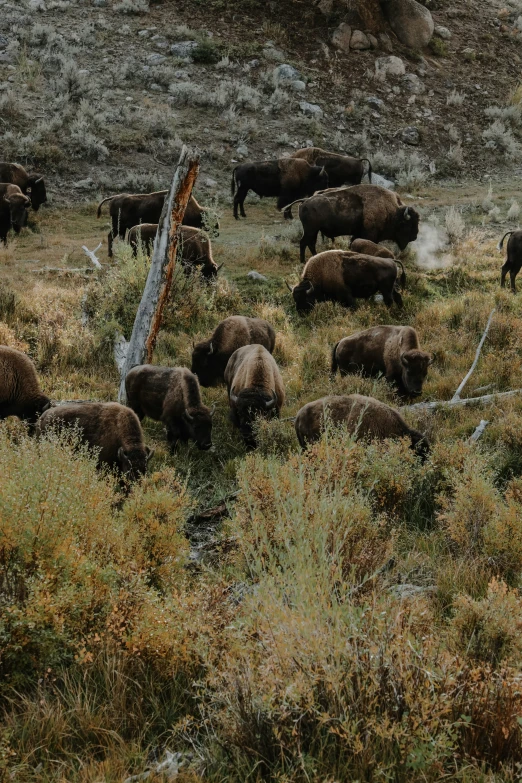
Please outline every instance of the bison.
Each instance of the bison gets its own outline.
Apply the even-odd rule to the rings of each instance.
[[[0,346],[0,419],[4,419],[10,416],[16,416],[30,424],[35,422],[50,402],[49,398],[41,392],[36,370],[33,363],[27,355],[15,349],[5,346]]]
[[[498,249],[502,250],[504,241],[507,236],[510,237],[507,244],[507,257],[505,262],[501,269],[501,286],[504,287],[506,275],[509,273],[510,277],[510,285],[512,293],[516,293],[516,277],[522,267],[522,230],[518,230],[507,232],[498,245]]]
[[[0,240],[7,246],[7,236],[11,227],[18,235],[27,222],[27,212],[31,203],[29,198],[23,194],[20,188],[16,185],[0,183]]]
[[[215,386],[224,381],[224,374],[229,359],[237,349],[250,344],[260,344],[271,353],[274,349],[276,334],[270,323],[264,319],[239,316],[230,316],[219,323],[210,337],[194,346],[192,354],[192,372],[198,376],[200,384],[206,387]]]
[[[41,205],[47,201],[46,189],[44,179],[42,175],[34,172],[28,173],[21,165],[14,163],[0,162],[0,183],[17,185],[24,194],[29,196],[33,210],[37,212]]]
[[[309,164],[324,167],[328,177],[328,182],[330,187],[337,187],[345,185],[356,185],[360,184],[365,173],[365,163],[368,164],[367,171],[370,184],[372,175],[372,167],[369,159],[361,159],[349,156],[326,151],[318,147],[307,147],[299,150],[292,154],[292,158],[306,160]]]
[[[285,398],[284,386],[278,366],[271,354],[262,345],[253,344],[241,347],[233,353],[228,362],[225,372],[225,381],[227,385],[232,422],[239,429],[247,448],[255,448],[256,442],[254,431],[254,424],[257,417],[271,418],[278,417]]]
[[[173,450],[179,441],[185,442],[190,439],[196,442],[199,449],[208,451],[212,446],[212,421],[213,411],[202,403],[200,389],[197,378],[188,368],[180,367],[169,368],[150,365],[139,365],[130,370],[125,379],[127,403],[141,421],[146,416],[165,425],[169,445]]]
[[[318,232],[333,240],[338,236],[350,235],[355,239],[368,239],[375,243],[388,239],[396,242],[401,250],[417,238],[420,215],[414,208],[404,205],[398,195],[382,187],[374,185],[359,185],[351,187],[330,189],[306,199],[297,199],[295,203],[300,202],[299,215],[303,228],[303,234],[300,244],[300,253],[301,263],[305,262],[305,253],[307,246],[315,256]]]
[[[261,197],[277,197],[277,208],[280,209],[296,199],[311,196],[314,192],[328,187],[328,176],[322,166],[310,165],[307,161],[292,158],[240,164],[233,169],[231,191],[234,198],[234,217],[238,220],[238,206],[242,217],[247,217],[244,208],[244,201],[250,189]]]
[[[344,425],[350,434],[369,439],[381,439],[408,437],[411,442],[411,447],[421,458],[425,459],[430,450],[430,445],[425,435],[418,431],[409,427],[398,411],[374,398],[356,394],[351,395],[327,396],[307,404],[298,411],[295,421],[296,434],[302,448],[320,439],[325,427],[325,408],[328,412],[329,418],[334,425]]]
[[[422,394],[422,387],[433,359],[429,354],[420,350],[417,333],[412,327],[385,325],[358,332],[339,341],[333,348],[331,370],[334,375],[339,369],[342,375],[361,372],[369,376],[384,375],[387,381],[396,385],[400,395],[407,397],[416,396]]]
[[[217,266],[213,258],[210,238],[205,231],[182,225],[179,229],[178,245],[180,253],[181,263],[185,272],[189,273],[200,266],[203,277],[208,278],[215,278],[223,265]],[[133,249],[133,255],[136,256],[140,242],[150,254],[157,232],[158,224],[142,224],[133,227],[128,234],[128,241]]]
[[[148,194],[121,194],[106,198],[98,205],[97,218],[101,216],[103,203],[110,202],[110,213],[112,224],[112,228],[108,235],[108,255],[112,258],[112,251],[113,239],[117,236],[124,240],[126,232],[141,223],[159,223],[164,201],[169,191],[164,190]],[[191,226],[195,228],[203,228],[205,224],[212,221],[211,213],[199,205],[195,198],[191,195],[183,219],[183,225]],[[217,233],[219,226],[215,221],[211,229]]]
[[[367,255],[384,258],[395,259],[395,255],[388,248],[365,239],[353,239],[350,245],[350,250]]]
[[[37,422],[36,431],[40,436],[51,430],[59,428],[76,428],[79,432],[81,441],[94,449],[98,450],[98,467],[106,466],[112,469],[118,469],[128,480],[135,480],[146,473],[147,465],[154,452],[143,444],[143,434],[139,419],[131,409],[117,403],[85,402],[79,401],[59,405],[46,410]]]
[[[330,250],[318,254],[310,258],[303,269],[300,283],[292,288],[286,283],[295,301],[297,312],[302,313],[312,311],[318,301],[337,301],[347,307],[354,307],[356,298],[368,299],[378,293],[382,294],[385,304],[389,307],[395,302],[399,307],[403,306],[402,298],[396,287],[398,273],[397,262],[401,265],[402,271],[400,283],[405,286],[405,275],[401,262],[359,254],[350,251]]]

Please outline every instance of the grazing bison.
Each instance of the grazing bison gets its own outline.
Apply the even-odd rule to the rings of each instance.
[[[382,187],[374,185],[359,185],[347,188],[330,189],[306,199],[299,199],[299,215],[303,228],[303,234],[300,244],[301,263],[305,262],[305,253],[307,246],[315,256],[317,237],[320,231],[333,241],[337,236],[350,235],[355,239],[368,239],[375,243],[386,239],[395,241],[401,250],[417,238],[420,215],[414,208],[406,206],[396,194]]]
[[[217,266],[213,259],[210,238],[204,231],[183,225],[179,227],[179,239],[178,244],[181,261],[185,272],[192,272],[195,268],[200,267],[204,278],[215,278],[223,265]],[[147,252],[151,253],[159,224],[142,224],[132,227],[127,238],[133,249],[133,255],[136,256],[141,242]]]
[[[247,163],[236,166],[232,175],[231,191],[234,198],[234,217],[238,220],[238,206],[242,217],[246,217],[244,209],[244,201],[250,189],[261,197],[277,197],[277,208],[280,209],[296,199],[311,196],[314,192],[328,187],[328,177],[323,167],[311,165],[306,161],[292,158],[286,158],[277,160]]]
[[[0,183],[0,240],[7,246],[7,236],[11,227],[18,235],[27,222],[27,212],[31,203],[29,198],[23,194],[20,188],[15,185]]]
[[[266,418],[278,417],[285,398],[283,383],[278,366],[271,354],[262,345],[254,344],[241,347],[233,353],[228,362],[225,372],[225,381],[227,385],[232,422],[239,428],[246,446],[255,449],[256,443],[253,427],[255,420],[258,416]]]
[[[121,194],[106,198],[99,205],[97,211],[97,218],[101,216],[103,204],[110,201],[110,213],[112,224],[112,228],[108,235],[108,256],[112,257],[112,250],[113,238],[117,236],[124,240],[127,231],[142,223],[159,223],[164,201],[169,191],[165,190],[148,194]],[[205,224],[212,221],[211,213],[200,206],[193,196],[191,196],[183,218],[183,225],[191,226],[195,228],[203,228]],[[211,227],[213,231],[218,232],[219,226],[217,222]]]
[[[368,299],[377,293],[381,293],[387,306],[391,306],[395,302],[399,307],[403,306],[402,298],[396,287],[398,273],[397,262],[402,266],[401,262],[359,254],[350,251],[330,250],[318,254],[310,258],[303,269],[300,283],[293,288],[287,285],[293,296],[298,312],[302,313],[312,311],[317,301],[337,301],[348,307],[354,307],[356,298]],[[403,269],[400,280],[401,284],[405,286],[405,275]]]
[[[369,376],[384,375],[387,381],[396,385],[400,394],[404,396],[416,396],[422,394],[422,387],[433,359],[429,354],[420,350],[419,342],[416,330],[408,326],[380,326],[356,333],[339,341],[333,348],[331,370],[334,375],[339,369],[342,375],[361,372]]]
[[[33,362],[23,353],[15,349],[5,346],[0,346],[0,420],[12,416],[16,416],[32,424],[36,421],[50,401],[41,391],[36,371]]]
[[[156,223],[142,223],[131,228],[128,233],[127,238],[128,243],[131,245],[134,257],[136,258],[140,244],[144,249],[147,254],[151,253],[153,249],[155,239],[157,234],[158,224]]]
[[[350,434],[365,438],[378,439],[409,437],[411,441],[411,448],[424,459],[429,452],[430,446],[426,436],[420,432],[409,427],[398,411],[374,398],[356,394],[337,396],[327,396],[307,404],[298,411],[295,422],[295,429],[301,447],[305,448],[308,444],[319,440],[325,428],[325,407],[328,411],[329,417],[333,425],[344,425]]]
[[[143,444],[143,434],[139,420],[135,413],[129,408],[116,403],[80,402],[67,403],[50,408],[43,413],[36,425],[37,434],[42,435],[55,428],[78,428],[82,442],[99,451],[98,458],[98,467],[105,465],[112,469],[117,468],[128,479],[134,480],[145,474],[148,463],[154,452]]]
[[[128,404],[141,420],[146,416],[165,425],[169,446],[173,449],[179,441],[185,442],[190,439],[196,442],[199,449],[208,451],[212,446],[212,411],[202,403],[198,380],[191,371],[183,367],[168,368],[150,365],[141,365],[133,368],[126,376],[125,383]]]
[[[4,183],[17,185],[24,194],[29,196],[33,210],[37,211],[41,205],[47,201],[47,197],[44,179],[42,175],[34,172],[28,173],[21,165],[14,163],[0,162],[0,183]]]
[[[337,187],[345,185],[355,185],[360,184],[365,173],[365,163],[368,164],[367,170],[370,184],[371,183],[372,169],[371,162],[367,159],[362,159],[330,152],[324,150],[318,147],[307,147],[299,150],[292,154],[292,158],[306,160],[309,164],[324,167],[328,177],[328,182],[330,187]]]
[[[215,386],[224,381],[224,374],[229,359],[237,349],[247,345],[258,344],[262,346],[272,353],[274,349],[276,336],[273,328],[269,322],[263,319],[238,316],[230,316],[219,323],[210,337],[194,346],[192,354],[192,372],[198,376],[200,384],[206,387]]]
[[[511,291],[516,294],[516,277],[522,267],[522,230],[514,230],[506,233],[498,245],[498,249],[502,250],[504,241],[507,236],[510,236],[507,245],[507,257],[505,262],[501,269],[501,286],[504,287],[506,275],[509,273],[510,277]]]
[[[395,256],[388,248],[365,239],[353,239],[350,245],[350,249],[355,252],[376,257],[395,259]]]

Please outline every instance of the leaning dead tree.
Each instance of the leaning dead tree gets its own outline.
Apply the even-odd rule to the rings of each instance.
[[[181,223],[199,171],[199,154],[183,146],[168,196],[165,200],[160,219],[149,272],[139,307],[136,316],[129,344],[119,341],[116,347],[115,356],[121,379],[118,399],[123,405],[126,401],[125,378],[132,367],[143,363],[145,359],[150,363],[161,323],[164,308],[169,296],[175,267],[178,238],[178,227]]]

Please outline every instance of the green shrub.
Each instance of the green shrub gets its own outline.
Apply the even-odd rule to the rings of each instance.
[[[219,61],[221,56],[220,47],[215,42],[210,39],[202,39],[192,51],[191,56],[194,62],[202,64],[214,64]]]

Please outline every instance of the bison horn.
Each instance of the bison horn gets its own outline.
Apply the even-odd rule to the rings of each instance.
[[[287,287],[291,294],[292,292],[293,294],[293,290],[292,288],[288,283],[286,279],[284,281]]]
[[[325,168],[323,165],[320,172],[320,175],[323,175],[325,172]]]
[[[211,418],[214,414],[216,409],[216,403],[214,403],[211,409],[210,414]]]
[[[187,411],[189,410],[185,410],[184,414],[183,412],[183,417],[191,421],[193,420],[193,416]]]
[[[404,214],[405,221],[406,220],[410,220],[411,218],[409,214],[409,207],[406,207]]]
[[[40,178],[36,180],[34,184],[37,184],[43,181],[43,177],[40,177]]]
[[[308,284],[307,290],[308,292],[312,292],[314,291],[314,287],[312,282],[309,279],[308,282],[307,280]]]
[[[218,266],[216,270],[216,274],[219,273],[219,272],[224,265],[224,262],[222,263]]]
[[[272,399],[268,401],[265,402],[265,407],[267,410],[271,409],[275,406],[277,402],[277,398],[276,394],[272,391]]]
[[[149,448],[151,447],[146,447],[146,457],[147,463],[151,460],[154,455],[155,451],[156,450]]]
[[[214,351],[213,345],[211,341],[209,349],[209,355],[212,355]]]
[[[231,388],[229,395],[230,397],[230,401],[235,404],[237,404],[238,400],[238,396],[235,395],[232,389]]]
[[[429,360],[428,365],[429,366],[431,366],[433,364],[435,360],[435,356],[433,355],[432,354]]]

